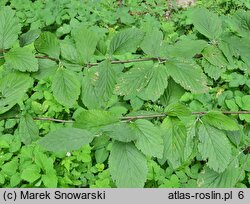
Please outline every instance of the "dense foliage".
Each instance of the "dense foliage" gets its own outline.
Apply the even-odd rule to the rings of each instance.
[[[34,1],[12,0],[2,0],[0,4],[0,187],[179,187],[250,187],[250,101],[250,38],[250,0],[227,0],[197,1],[196,6],[183,9],[174,4],[169,19],[165,15],[169,8],[166,0],[152,1],[131,0],[121,1],[99,0],[38,0]]]

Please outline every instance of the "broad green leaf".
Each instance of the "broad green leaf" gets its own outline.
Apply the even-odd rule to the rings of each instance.
[[[29,166],[26,166],[25,170],[24,168],[21,174],[21,178],[24,180],[29,182],[30,183],[34,182],[35,181],[41,177],[40,171],[41,171],[39,167],[34,164],[30,164]]]
[[[184,161],[184,152],[186,144],[187,135],[187,131],[185,126],[184,125],[180,120],[176,119],[167,117],[168,118],[165,118],[161,126],[163,138],[164,150],[163,159],[168,161],[172,166],[175,169],[182,165]]]
[[[18,47],[20,48],[14,48],[5,54],[4,55],[5,60],[6,62],[5,66],[12,69],[17,70],[24,72],[28,71],[29,72],[34,72],[38,71],[38,60],[36,59],[34,54],[33,54],[31,49],[27,47],[22,47],[24,48]]]
[[[17,170],[19,165],[19,161],[17,157],[15,157],[11,159],[12,160],[5,163],[6,164],[1,165],[1,170],[3,173],[9,175],[7,176],[11,176],[15,174]]]
[[[46,54],[51,57],[58,59],[60,54],[60,46],[59,41],[56,36],[55,34],[49,32],[45,32],[40,35],[40,36],[35,42],[34,44],[36,49],[38,52]]]
[[[242,36],[249,37],[250,31],[250,11],[238,10],[237,10],[233,16],[233,18],[234,24],[238,33]]]
[[[169,105],[164,109],[164,112],[169,116],[181,117],[186,116],[190,116],[191,114],[190,110],[184,105],[179,103],[173,103]]]
[[[77,30],[74,36],[73,36],[75,41],[77,50],[79,53],[81,58],[84,63],[88,63],[93,55],[95,51],[98,41],[98,39],[94,32],[89,30],[90,29],[83,28],[81,28]]]
[[[235,131],[239,130],[239,126],[235,120],[221,113],[221,112],[212,111],[203,116],[202,120],[210,125],[222,130]]]
[[[28,45],[32,43],[40,36],[41,32],[39,29],[34,29],[36,30],[29,30],[29,31],[25,33],[20,36],[20,41],[19,43],[21,47],[25,47],[23,46]]]
[[[98,97],[104,100],[104,101],[108,101],[113,93],[116,83],[117,79],[117,76],[115,71],[114,68],[109,61],[105,61],[101,63],[100,63],[97,69],[97,75],[98,75],[96,83],[96,88]]]
[[[187,90],[189,90],[194,93],[203,93],[207,91],[208,89],[206,85],[206,77],[199,66],[191,60],[177,59],[179,60],[171,60],[165,63],[168,71],[168,73],[174,80],[177,83]]]
[[[22,142],[27,145],[28,144],[33,143],[31,142],[36,141],[39,137],[39,130],[36,124],[33,120],[33,118],[29,115],[25,115],[20,118],[19,129],[19,134]]]
[[[246,110],[250,110],[250,95],[244,95],[243,97],[238,99],[237,101],[236,99],[237,104],[239,105],[241,109]]]
[[[207,46],[203,52],[203,55],[206,60],[213,65],[219,68],[219,69],[226,68],[228,65],[228,63],[222,52],[217,47],[213,46],[208,46],[208,48]],[[219,70],[218,72],[220,72]]]
[[[19,32],[21,28],[18,23],[18,19],[14,16],[15,14],[15,12],[8,7],[2,7],[0,11],[0,50],[7,49],[11,48],[13,44],[17,41]]]
[[[168,51],[169,55],[170,55],[173,57],[178,57],[182,56],[184,58],[191,58],[195,56],[196,54],[200,54],[203,49],[207,46],[208,46],[208,43],[206,41],[202,40],[198,40],[184,39],[185,40],[181,40],[174,44],[174,46],[170,47]]]
[[[152,72],[152,77],[149,82],[147,86],[140,92],[139,92],[138,96],[144,100],[150,100],[155,101],[160,98],[161,94],[162,96],[164,92],[168,85],[168,75],[166,67],[162,65],[158,66],[159,67],[154,66]]]
[[[56,188],[57,186],[58,178],[56,174],[48,173],[47,173],[43,175],[42,176],[41,178],[46,188]]]
[[[198,148],[203,160],[208,160],[207,164],[210,168],[219,173],[224,171],[227,167],[230,161],[231,155],[231,146],[229,141],[227,137],[224,132],[209,125],[204,123],[200,125],[198,133],[200,142],[198,145]]]
[[[218,80],[221,76],[226,70],[227,69],[219,68],[216,66],[212,64],[205,59],[202,60],[202,65],[204,69],[204,71],[207,75],[215,80]]]
[[[221,173],[219,173],[211,169],[206,166],[203,170],[199,175],[197,183],[198,183],[198,187],[207,188],[234,188],[237,182],[237,180],[240,174],[240,170],[237,158],[236,160],[232,161],[225,171]]]
[[[112,147],[111,153],[109,159],[109,167],[111,175],[114,181],[115,181],[118,188],[140,188],[144,187],[144,183],[146,182],[147,174],[147,161],[144,155],[131,143],[127,143],[115,142]]]
[[[129,29],[128,29],[121,31],[115,35],[112,39],[110,43],[110,49],[109,47],[110,54],[123,54],[127,52],[135,52],[142,39],[144,34],[143,33],[143,32],[136,28],[131,28]]]
[[[53,131],[48,134],[44,137],[38,141],[38,144],[44,148],[46,150],[54,152],[69,152],[78,149],[84,145],[88,144],[93,140],[94,136],[95,135],[86,130],[75,128],[61,128],[54,131]]]
[[[162,138],[160,129],[147,120],[139,119],[134,123],[136,136],[137,139],[135,143],[136,147],[140,150],[146,155],[156,157],[160,159],[162,158],[163,152],[163,140]]]
[[[97,91],[94,85],[95,82],[97,77],[93,77],[94,73],[93,75],[92,70],[89,69],[85,71],[85,75],[82,80],[81,99],[83,103],[87,108],[92,109],[98,109],[101,107],[102,103],[102,101],[100,100],[96,100],[98,97]]]
[[[103,127],[102,130],[107,135],[111,138],[121,142],[129,142],[134,140],[137,139],[136,132],[132,129],[131,125],[128,124],[123,122],[119,122],[117,123],[111,124]]]
[[[162,51],[163,41],[163,33],[161,31],[154,29],[154,30],[147,33],[142,42],[141,45],[142,50],[148,55],[152,57],[160,57],[161,49]]]
[[[60,42],[61,52],[61,54],[62,58],[63,58],[69,61],[69,62],[76,63],[81,63],[80,57],[78,52],[77,52],[75,44],[72,41],[68,40],[64,40]]]
[[[28,89],[32,86],[33,82],[33,81],[27,74],[21,73],[10,73],[2,78],[0,82],[0,114],[1,114],[9,110],[22,99]]]
[[[54,76],[58,67],[58,64],[54,61],[47,59],[38,59],[38,68],[39,68],[37,72],[32,73],[32,76],[36,79],[40,80],[50,78],[48,77]]]
[[[74,125],[75,127],[85,129],[91,130],[95,130],[103,127],[103,126],[115,123],[119,121],[119,118],[107,111],[99,110],[87,110],[89,111],[84,111],[77,116]]]
[[[210,11],[205,8],[197,8],[193,13],[192,17],[192,21],[195,27],[199,32],[207,37],[212,40],[218,39],[222,32],[222,23],[220,18],[214,13]]]
[[[78,78],[75,73],[66,69],[58,69],[56,73],[53,78],[52,84],[52,88],[53,94],[56,100],[61,104],[66,106],[71,107],[75,104],[80,94],[80,83]]]
[[[140,93],[143,89],[145,87],[146,87],[150,80],[152,76],[152,64],[141,63],[130,69],[130,70],[123,74],[121,76],[118,80],[118,84],[116,85],[115,92],[120,95],[124,95],[133,97]]]

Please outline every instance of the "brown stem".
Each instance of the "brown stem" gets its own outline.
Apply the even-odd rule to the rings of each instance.
[[[60,62],[59,61],[58,59],[47,56],[35,56],[36,58],[41,59],[48,59],[56,62]]]
[[[129,63],[138,62],[151,61],[155,61],[157,60],[161,62],[164,61],[168,60],[167,59],[161,58],[137,58],[139,59],[124,60],[115,60],[111,61],[111,64],[122,64]],[[89,63],[88,66],[90,67],[99,65],[101,63]]]

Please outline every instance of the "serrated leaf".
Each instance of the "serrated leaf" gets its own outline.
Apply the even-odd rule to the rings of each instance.
[[[9,73],[9,74],[3,77],[0,82],[0,114],[1,114],[9,110],[22,99],[28,89],[32,86],[33,80],[27,75],[23,73]]]
[[[204,160],[208,159],[207,165],[212,169],[217,172],[223,172],[227,167],[230,161],[231,155],[231,146],[229,141],[227,137],[224,132],[211,126],[207,124],[201,124],[198,132],[200,143],[198,144],[198,148],[201,155]]]
[[[107,111],[99,110],[90,110],[88,111],[84,111],[77,116],[75,120],[74,127],[91,130],[97,130],[106,125],[112,124],[118,122],[119,120],[119,118],[111,113]]]
[[[238,178],[240,174],[240,170],[238,162],[238,160],[235,160],[228,166],[224,172],[220,173],[217,172],[211,169],[206,166],[200,174],[199,173],[197,184],[198,182],[198,187],[207,188],[234,188],[236,183],[237,183],[237,178]]]
[[[15,12],[8,7],[2,7],[0,13],[0,50],[7,49],[11,48],[13,44],[17,41],[19,32],[20,32],[21,28],[18,23],[18,21],[16,17],[15,16]]]
[[[38,71],[38,60],[36,59],[34,54],[33,54],[31,49],[27,47],[22,47],[24,48],[18,47],[20,48],[14,48],[12,49],[8,52],[4,54],[4,57],[6,62],[5,66],[12,69],[17,70],[24,72],[28,71],[29,72],[34,72]]]
[[[54,61],[47,59],[38,59],[38,68],[39,68],[37,72],[32,73],[32,76],[36,79],[43,80],[41,79],[46,79],[52,76],[54,76],[58,67],[58,64]]]
[[[159,128],[155,126],[150,122],[147,120],[140,119],[135,122],[135,132],[137,139],[135,143],[136,147],[142,151],[145,155],[156,157],[160,159],[161,157],[162,159],[163,151],[163,140],[161,136],[161,132]]]
[[[96,83],[96,88],[98,97],[99,97],[105,101],[108,101],[113,93],[116,84],[117,78],[116,72],[109,61],[102,61],[104,62],[100,63],[97,69],[98,77]]]
[[[190,110],[184,105],[179,103],[171,103],[173,104],[169,104],[164,110],[165,113],[169,116],[181,117],[186,116],[190,116],[191,114]]]
[[[186,144],[187,135],[187,131],[185,126],[184,125],[180,120],[176,119],[172,119],[168,117],[163,121],[161,128],[163,133],[162,132],[164,148],[163,160],[167,160],[171,164],[174,169],[178,168],[184,161],[184,152]]]
[[[203,93],[205,92],[209,89],[206,85],[206,77],[199,66],[191,60],[188,60],[181,59],[177,60],[171,60],[165,63],[169,74],[174,80],[176,82],[181,85],[181,86],[187,90],[189,90],[194,93]]]
[[[212,40],[218,39],[222,32],[222,23],[220,18],[214,13],[210,11],[205,8],[197,8],[192,14],[192,21],[195,27],[199,32],[207,37]]]
[[[164,92],[168,85],[168,75],[166,67],[162,65],[161,65],[157,67],[153,67],[152,74],[152,76],[147,86],[140,92],[139,92],[138,96],[144,100],[150,100],[155,101],[160,98],[161,94],[162,96]]]
[[[55,98],[59,103],[68,107],[72,107],[76,102],[80,94],[80,83],[78,78],[75,74],[75,73],[66,69],[58,69],[53,79],[52,84],[52,88],[53,94]]]
[[[60,46],[59,41],[56,36],[55,34],[48,32],[43,32],[40,36],[35,42],[34,44],[36,49],[38,52],[46,54],[51,57],[58,59],[60,54]]]
[[[19,129],[19,134],[22,142],[27,145],[28,144],[32,143],[32,142],[37,140],[38,138],[39,140],[39,130],[36,124],[33,119],[30,115],[25,115],[20,118]]]
[[[201,53],[201,51],[209,44],[205,41],[203,40],[199,40],[183,39],[185,40],[181,40],[174,44],[174,46],[170,47],[168,51],[169,55],[170,55],[173,57],[177,57],[181,56],[184,58],[191,58],[195,56],[197,54]]]
[[[90,132],[86,130],[75,128],[61,128],[54,131],[53,131],[48,134],[44,137],[38,141],[38,144],[44,148],[46,150],[54,152],[69,152],[78,149],[84,145],[89,144],[93,139],[95,135]]]
[[[228,63],[221,50],[220,51],[217,47],[213,46],[208,46],[208,48],[207,46],[203,52],[203,55],[206,60],[213,65],[217,67],[223,69],[221,68],[226,68],[228,65]]]
[[[57,186],[58,179],[56,174],[51,173],[47,173],[43,175],[42,176],[41,178],[46,188],[56,188]]]
[[[29,30],[29,31],[25,33],[20,36],[20,41],[19,43],[21,47],[25,47],[23,46],[28,45],[32,43],[40,36],[41,32],[39,29],[34,29],[36,30]]]
[[[221,112],[212,111],[203,116],[202,120],[210,125],[222,130],[235,131],[239,130],[239,126],[235,120],[221,113]]]
[[[111,138],[121,142],[130,142],[136,139],[137,137],[131,126],[131,125],[128,124],[123,122],[119,122],[117,123],[111,124],[103,127],[102,130],[107,135]]]
[[[143,187],[147,177],[147,162],[145,156],[131,143],[127,143],[115,142],[112,147],[111,153],[109,159],[109,166],[111,175],[114,181],[115,181],[118,188],[141,188]]]
[[[213,65],[210,63],[205,59],[202,60],[202,65],[204,69],[204,71],[207,75],[215,80],[218,80],[221,76],[226,70],[226,69],[219,68],[214,65]]]
[[[62,58],[63,58],[69,61],[69,62],[76,63],[81,63],[80,57],[78,52],[77,52],[75,44],[72,41],[68,40],[64,40],[60,42],[61,52],[61,54]]]
[[[129,29],[128,29],[121,31],[115,35],[112,39],[110,43],[110,49],[109,47],[110,54],[123,54],[127,52],[135,52],[142,39],[144,34],[143,33],[143,32],[136,28],[131,28]]]
[[[30,164],[29,166],[25,166],[27,167],[22,171],[21,176],[22,179],[31,183],[35,181],[41,177],[40,172],[41,171],[39,167],[34,164]]]
[[[148,84],[151,78],[152,74],[152,68],[150,65],[142,63],[143,64],[139,64],[132,68],[130,70],[123,74],[121,76],[118,80],[118,82],[116,86],[115,91],[117,94],[122,95],[130,96],[131,98],[141,92],[144,87]]]
[[[86,28],[81,28],[77,30],[74,36],[74,38],[76,45],[77,50],[79,53],[81,58],[84,63],[88,63],[93,55],[95,51],[98,41],[98,39],[94,32]]]
[[[101,107],[102,103],[102,101],[100,100],[96,100],[98,97],[97,91],[94,86],[93,81],[92,73],[88,73],[89,71],[90,70],[86,70],[87,74],[83,77],[82,84],[81,99],[83,103],[87,108],[92,109],[98,109]]]
[[[250,32],[250,11],[240,10],[242,9],[238,10],[234,13],[233,18],[234,24],[236,28],[236,29],[240,35],[244,37],[248,37]]]
[[[162,50],[163,42],[163,33],[161,31],[154,29],[154,30],[147,33],[142,42],[141,45],[142,50],[148,55],[152,57],[160,57],[160,52]]]

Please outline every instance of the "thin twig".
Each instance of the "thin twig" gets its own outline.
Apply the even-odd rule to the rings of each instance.
[[[72,123],[75,121],[71,120],[64,120],[52,118],[40,117],[34,117],[33,120],[46,121],[50,121],[62,123]]]
[[[35,56],[35,58],[42,59],[48,59],[56,62],[60,62],[59,61],[58,59],[47,56]]]
[[[163,58],[136,58],[138,59],[124,60],[115,60],[111,61],[111,64],[121,64],[130,63],[137,62],[152,61],[157,61],[155,60],[162,62],[162,61],[166,62],[167,59]],[[89,63],[88,65],[89,67],[96,66],[97,66],[101,63]]]

